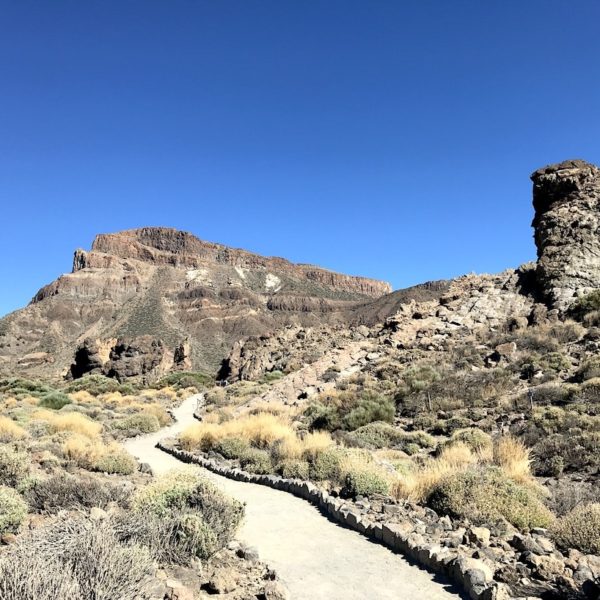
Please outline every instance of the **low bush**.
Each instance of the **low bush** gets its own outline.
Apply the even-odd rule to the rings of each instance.
[[[14,450],[11,446],[3,445],[0,448],[0,485],[15,487],[28,476],[30,469],[30,459],[27,453]]]
[[[248,441],[242,438],[236,437],[228,437],[219,441],[214,447],[215,451],[221,454],[225,459],[238,459],[247,452],[250,448]]]
[[[574,548],[584,553],[596,555],[600,554],[600,503],[591,503],[593,504],[581,505],[576,507],[565,516],[558,519],[553,525],[551,529],[551,534],[558,545],[565,549]]]
[[[380,421],[392,423],[395,415],[395,405],[393,399],[368,391],[357,393],[347,391],[335,395],[325,396],[314,402],[308,407],[304,414],[308,422],[309,429],[333,431],[340,430],[352,431],[375,421]]]
[[[130,493],[130,487],[101,480],[97,477],[87,476],[76,476],[65,473],[59,473],[44,479],[37,480],[28,491],[27,496],[30,507],[40,512],[54,513],[64,509],[100,507],[105,508],[109,503],[114,502],[122,505],[126,503]]]
[[[59,410],[72,402],[68,395],[58,391],[52,391],[42,396],[39,403],[39,406],[55,410]]]
[[[344,459],[344,454],[343,450],[337,447],[333,447],[317,453],[310,465],[310,473],[311,479],[318,481],[326,481],[324,480],[336,481],[340,480],[343,472],[342,468]]]
[[[308,480],[310,473],[310,466],[308,462],[304,460],[292,459],[286,459],[277,465],[276,472],[285,478]]]
[[[269,452],[258,448],[250,448],[239,457],[241,467],[248,472],[258,474],[267,474],[273,472],[273,466]]]
[[[221,548],[231,540],[243,517],[243,505],[235,500],[228,497],[209,481],[202,477],[196,469],[183,469],[165,474],[135,493],[132,499],[132,507],[141,515],[153,515],[160,519],[171,519],[190,511],[200,516],[214,534],[217,549]],[[170,527],[176,527],[172,522]]]
[[[365,466],[361,468],[352,468],[346,473],[345,477],[344,486],[345,492],[353,496],[364,496],[368,497],[375,494],[388,495],[390,491],[390,483],[389,478],[384,472],[377,468]]]
[[[417,449],[426,448],[433,448],[435,445],[435,440],[427,433],[420,431],[407,433],[397,429],[388,423],[380,422],[374,422],[361,427],[350,433],[343,439],[353,445],[374,449],[389,448],[400,450],[409,451],[416,446]]]
[[[16,533],[24,519],[27,513],[27,504],[23,499],[20,494],[13,489],[3,485],[0,488],[0,535],[4,533]]]
[[[51,590],[55,593],[64,594],[65,589],[70,590],[69,595],[58,595],[54,598],[76,598],[80,600],[134,600],[141,597],[146,597],[154,569],[153,561],[148,550],[138,545],[120,543],[110,522],[106,520],[98,522],[80,515],[57,519],[48,525],[35,529],[12,546],[0,559],[0,586],[6,586],[8,596],[1,596],[11,600],[37,600],[48,597],[46,590]],[[27,556],[41,559],[39,565],[48,565],[42,571],[28,572],[24,569],[31,566],[32,560],[22,558]],[[41,593],[40,597],[23,595],[23,589]],[[31,579],[31,585],[24,582]]]
[[[168,387],[178,390],[189,388],[196,388],[198,391],[214,385],[214,378],[204,373],[196,372],[177,372],[175,373],[171,373],[160,379],[154,386],[157,389]]]
[[[155,432],[159,430],[161,426],[157,416],[153,414],[140,412],[127,417],[114,423],[115,428],[124,432],[127,437],[133,437],[142,434],[146,434]]]
[[[100,375],[88,375],[70,382],[66,389],[67,393],[74,393],[84,391],[94,396],[119,392],[123,394],[130,394],[135,392],[136,388],[130,383],[125,384],[121,383],[116,379]]]
[[[93,470],[109,474],[129,475],[136,471],[137,467],[137,460],[127,452],[118,444],[110,444],[93,463],[92,466]]]
[[[433,488],[426,501],[428,505],[440,514],[447,514],[456,518],[467,518],[477,524],[492,524],[503,518],[516,527],[523,530],[535,527],[548,527],[554,518],[539,497],[530,487],[521,485],[506,477],[499,468],[488,467],[464,471],[442,479]]]
[[[458,430],[453,433],[451,438],[445,445],[452,445],[458,443],[464,443],[474,452],[489,453],[492,449],[492,440],[491,436],[480,429],[476,428],[468,428],[466,429]]]

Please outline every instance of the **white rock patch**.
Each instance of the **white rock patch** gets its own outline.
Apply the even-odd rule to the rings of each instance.
[[[208,280],[208,273],[207,269],[192,269],[186,271],[186,280],[190,281],[198,279],[203,280]]]
[[[266,279],[265,286],[267,290],[273,290],[277,291],[278,290],[281,283],[281,280],[276,276],[270,273],[266,274]]]
[[[246,279],[246,274],[244,269],[240,267],[235,267],[235,270],[241,279]]]

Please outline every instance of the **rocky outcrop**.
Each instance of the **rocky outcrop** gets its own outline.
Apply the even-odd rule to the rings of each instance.
[[[74,354],[74,360],[69,369],[69,378],[77,379],[85,375],[100,374],[122,380],[132,378],[155,378],[171,370],[185,370],[189,368],[189,343],[185,340],[173,350],[169,350],[162,340],[153,338],[149,336],[141,336],[131,339],[123,338],[108,340],[99,340],[85,339],[77,348]]]
[[[535,213],[533,224],[538,256],[537,271],[538,282],[545,297],[553,308],[566,309],[576,297],[600,287],[600,168],[581,160],[570,160],[545,167],[534,172],[531,177],[533,184],[533,202]]]

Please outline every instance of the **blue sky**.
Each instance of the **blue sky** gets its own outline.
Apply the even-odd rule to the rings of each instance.
[[[41,286],[70,269],[73,249],[90,245],[95,234],[146,225],[166,225],[188,230],[203,238],[266,254],[388,280],[395,288],[470,272],[496,272],[533,259],[530,171],[545,164],[576,157],[600,163],[600,43],[597,33],[600,3],[591,1],[527,0],[468,1],[288,0],[0,0],[0,202],[3,226],[0,238],[0,315],[25,304]]]

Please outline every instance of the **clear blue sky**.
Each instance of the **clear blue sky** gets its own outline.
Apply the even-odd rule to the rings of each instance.
[[[0,0],[0,204],[3,210],[0,243],[0,315],[25,304],[41,286],[70,269],[73,249],[90,247],[94,234],[147,225],[166,225],[188,230],[203,238],[255,251],[390,281],[395,288],[470,272],[496,272],[535,258],[531,232],[530,172],[546,163],[577,157],[600,163],[600,4],[597,0],[391,1],[365,0]]]

